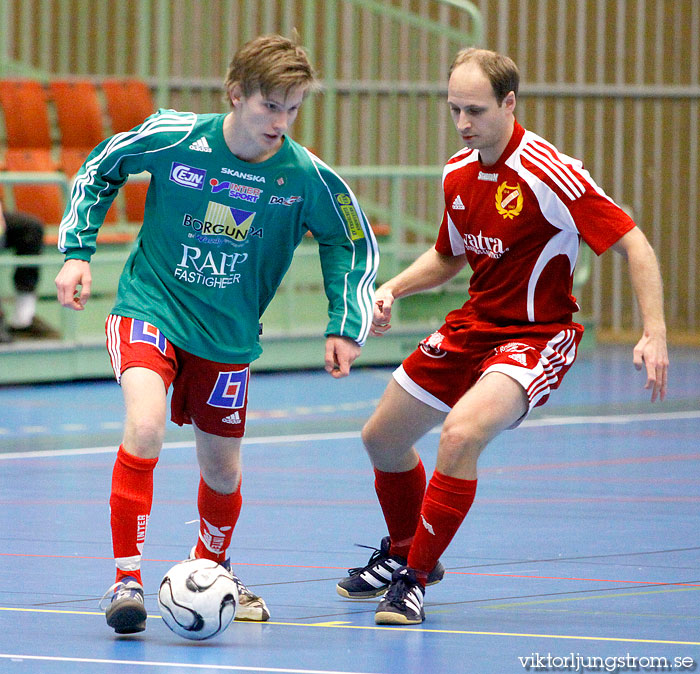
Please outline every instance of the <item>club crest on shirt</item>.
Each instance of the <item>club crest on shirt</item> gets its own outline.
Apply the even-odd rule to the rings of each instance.
[[[497,212],[502,215],[504,219],[512,219],[521,213],[523,206],[523,192],[518,182],[514,185],[509,185],[506,181],[499,185],[496,192],[495,201]]]
[[[447,352],[441,348],[445,336],[438,331],[437,330],[420,342],[419,347],[424,354],[432,358],[441,358],[447,355]]]

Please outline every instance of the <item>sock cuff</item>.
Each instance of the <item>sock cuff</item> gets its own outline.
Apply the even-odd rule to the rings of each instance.
[[[464,495],[474,495],[476,491],[478,480],[467,480],[454,477],[443,474],[435,470],[429,484],[435,487],[452,493]]]
[[[122,445],[120,445],[117,455],[117,461],[129,468],[142,471],[152,471],[158,462],[158,457],[151,459],[138,457],[126,451]]]
[[[213,500],[220,501],[226,501],[232,498],[236,498],[240,496],[242,480],[242,478],[240,479],[236,488],[233,492],[226,494],[217,491],[211,488],[200,474],[199,491],[200,494],[205,494]]]
[[[384,484],[395,483],[405,484],[406,478],[425,483],[425,469],[421,459],[419,457],[418,463],[412,470],[394,473],[395,472],[387,472],[374,468],[375,479],[383,482]]]

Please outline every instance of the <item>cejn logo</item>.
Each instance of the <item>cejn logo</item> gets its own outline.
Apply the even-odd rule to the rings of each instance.
[[[181,186],[199,190],[203,189],[204,183],[206,176],[206,170],[193,167],[177,162],[173,162],[171,167],[170,176],[170,180]]]

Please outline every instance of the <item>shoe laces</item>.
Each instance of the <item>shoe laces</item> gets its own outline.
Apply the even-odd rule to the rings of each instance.
[[[248,589],[246,585],[241,580],[233,571],[229,570],[237,587],[239,595],[239,601],[241,597],[247,598],[245,603],[260,600],[260,598]]]
[[[406,596],[413,588],[418,587],[419,591],[423,589],[419,582],[415,580],[408,574],[402,574],[397,580],[393,580],[388,590],[385,595],[385,600],[395,606],[400,605],[404,600]]]
[[[359,567],[355,567],[348,569],[348,575],[352,576],[360,574],[371,567],[375,565],[378,560],[383,557],[381,549],[378,549],[372,546],[360,544],[355,543],[355,546],[367,549],[374,551],[371,556],[367,563],[363,566]]]
[[[232,578],[236,584],[239,596],[239,602],[242,596],[245,600],[243,603],[248,603],[256,601],[260,601],[260,597],[251,592],[239,577],[232,571],[230,559],[229,557],[219,564],[232,576]],[[190,559],[195,559],[195,547],[193,547],[190,553]]]
[[[137,598],[137,600],[142,597],[141,593],[135,591],[139,588],[132,587],[128,587],[129,583],[122,580],[116,582],[108,588],[100,600],[98,606],[100,610],[105,610],[111,602],[119,599],[123,595],[129,595],[131,598]],[[132,597],[132,592],[134,596]]]

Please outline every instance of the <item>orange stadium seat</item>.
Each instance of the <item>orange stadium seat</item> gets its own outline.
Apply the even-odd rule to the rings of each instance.
[[[148,116],[156,110],[150,89],[146,83],[141,80],[133,79],[107,79],[102,82],[102,86],[113,133],[127,131],[141,123]]]
[[[55,107],[60,135],[60,162],[67,174],[74,175],[91,150],[104,139],[105,135],[101,109],[96,86],[89,81],[78,81],[59,80],[50,82],[49,89]]]
[[[102,110],[96,85],[86,80],[54,80],[49,85],[50,96],[55,106],[60,137],[59,164],[62,170],[70,177],[74,176],[91,150],[105,138]],[[119,219],[115,203],[109,210],[105,218],[105,223],[114,223]]]
[[[4,123],[6,150],[1,169],[8,171],[59,172],[59,166],[53,159],[51,151],[52,143],[47,94],[43,85],[36,80],[18,79],[0,80],[0,106]],[[14,199],[14,209],[34,215],[48,225],[55,225],[59,223],[63,213],[65,200],[62,190],[58,185],[42,183],[36,184],[15,184],[11,189]]]
[[[61,143],[63,147],[85,147],[92,148],[104,139],[105,135],[101,108],[96,87],[93,83],[86,80],[54,80],[49,85],[49,91],[55,105],[61,137]]]
[[[50,126],[47,104],[47,97],[45,89],[40,82],[32,80],[0,80],[0,104],[3,114],[5,130],[6,144],[8,148],[42,148],[50,151],[52,144]]]
[[[128,131],[143,122],[145,118],[155,112],[155,106],[150,89],[146,83],[137,79],[108,79],[103,81],[102,86],[106,101],[107,109],[113,133]],[[148,182],[132,182],[125,186],[122,191],[125,198],[125,211],[126,219],[130,222],[141,222],[143,218]]]
[[[64,208],[64,197],[60,187],[52,184],[33,184],[17,184],[13,186],[14,204],[15,210],[34,215],[48,225],[55,225],[60,222]],[[42,148],[8,148],[5,155],[4,168],[9,171],[21,171],[52,172],[58,170],[58,166],[52,158],[50,152]]]

